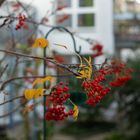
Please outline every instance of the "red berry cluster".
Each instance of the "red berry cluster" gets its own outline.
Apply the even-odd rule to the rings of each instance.
[[[95,57],[102,55],[103,55],[103,46],[101,44],[98,44],[94,45],[92,49],[94,53],[92,56]]]
[[[121,73],[124,68],[125,70],[126,65],[119,60],[115,59],[112,59],[111,64],[110,70],[110,74],[113,73],[117,74]]]
[[[51,107],[49,107],[46,113],[46,120],[63,120],[67,117],[73,115],[73,110],[68,110],[70,111],[66,112],[66,107],[64,105],[65,102],[69,99],[70,95],[68,92],[69,92],[69,88],[61,82],[60,81],[59,85],[58,85],[54,87],[53,88],[51,94],[49,98],[49,100],[52,104],[51,103]]]
[[[110,82],[110,85],[114,87],[119,87],[123,85],[129,80],[133,77],[130,75],[125,76],[127,75],[124,76],[121,76],[114,80],[115,81]]]
[[[108,86],[116,87],[123,86],[126,82],[132,78],[131,74],[133,71],[132,69],[128,69],[125,64],[118,60],[114,60],[114,58],[111,62],[111,66],[107,66],[103,67],[95,72],[93,76],[95,78],[92,80],[85,80],[82,85],[82,86],[86,92],[88,98],[87,99],[86,103],[93,106],[97,104],[97,103],[101,101],[101,99],[112,89]],[[109,77],[108,79],[109,74],[111,77],[115,77],[112,81]],[[108,84],[105,86],[104,87],[105,83],[109,82],[109,84]]]
[[[58,106],[54,107],[54,106],[50,108],[47,110],[46,116],[46,120],[53,120],[58,121],[59,120],[63,120],[67,117],[73,115],[73,110],[69,110],[68,112],[65,112],[65,107],[63,106]]]
[[[23,27],[25,29],[29,28],[28,27],[26,23],[25,24],[26,16],[24,15],[19,14],[18,19],[18,23],[16,25],[15,30],[19,30],[20,29]]]
[[[69,88],[67,86],[57,85],[59,86],[55,86],[53,89],[53,92],[52,90],[50,97],[51,95],[50,99],[51,103],[52,101],[53,103],[54,104],[58,105],[56,104],[63,105],[65,103],[70,96],[69,92],[68,94]]]
[[[126,65],[118,60],[113,60],[111,64],[112,66],[110,72],[110,74],[115,74],[115,78],[111,83],[110,81],[110,86],[116,87],[123,86],[126,82],[132,78],[131,74],[133,71],[133,70],[126,67]]]
[[[105,74],[101,74],[102,73],[98,72],[101,73],[92,80],[88,81],[84,81],[82,85],[87,94],[88,99],[87,99],[86,103],[93,106],[97,104],[97,103],[101,101],[101,100],[110,90],[110,88],[108,87],[103,86],[101,83],[105,80],[106,80]]]

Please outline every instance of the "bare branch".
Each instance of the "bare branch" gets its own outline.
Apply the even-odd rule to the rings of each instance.
[[[22,76],[20,77],[14,77],[7,80],[2,83],[0,90],[3,90],[6,85],[7,84],[12,81],[16,80],[25,79],[31,79],[40,78],[44,78],[46,76]]]
[[[13,101],[24,97],[23,94],[22,96],[18,96],[10,99],[10,100],[5,101],[2,103],[0,103],[0,106],[6,104],[10,102],[14,102]]]
[[[9,20],[7,17],[0,26],[0,28],[6,25],[7,25],[7,23]]]
[[[26,22],[31,23],[38,26],[41,25],[45,27],[50,27],[51,28],[55,27],[55,26],[42,23],[43,22],[37,22],[31,19],[26,19]],[[72,32],[70,33],[76,37],[78,37],[78,38],[87,42],[90,44],[93,44],[90,42],[94,42],[96,41],[88,38],[81,37],[80,35],[76,34],[76,32]],[[2,18],[6,18],[10,19],[11,23],[13,20],[17,20],[17,17],[9,16],[0,16],[0,20]],[[58,30],[62,32],[64,31],[62,30]]]
[[[2,115],[0,115],[0,118],[6,117],[13,113],[18,111],[20,108],[20,107],[25,105],[28,101],[25,102],[21,104],[11,111]]]
[[[103,68],[107,63],[108,60],[107,57],[101,66],[100,70],[101,69],[103,69]]]
[[[15,113],[17,111],[22,107],[20,106],[23,106],[27,103],[29,102],[27,101],[25,102],[24,102],[20,105],[11,111],[0,116],[0,118],[6,117],[10,115],[11,114]],[[34,102],[33,107],[34,107],[39,104],[40,104],[40,101],[35,103]]]
[[[36,59],[37,59],[50,62],[58,66],[59,67],[63,68],[72,73],[76,76],[79,76],[79,74],[74,72],[74,71],[69,68],[69,67],[62,64],[58,63],[54,60],[53,59],[52,57],[41,57],[30,55],[28,55],[24,54],[11,51],[4,50],[0,49],[1,52],[9,53],[10,54],[18,56],[16,55],[20,56],[25,57]]]
[[[38,75],[35,75],[35,76],[21,76],[21,77],[13,77],[13,78],[11,78],[3,82],[1,85],[1,87],[0,87],[0,91],[4,90],[5,86],[10,82],[14,81],[14,80],[21,80],[21,79],[36,79],[36,78],[43,78],[47,76],[38,76]],[[56,76],[58,77],[61,76],[61,77],[64,76],[64,77],[69,75],[51,75],[52,77],[56,77]],[[77,74],[79,76],[79,74]],[[48,76],[48,75],[47,75]]]
[[[48,57],[42,58],[44,57],[39,57],[31,55],[27,55],[25,54],[19,53],[12,51],[11,51],[0,49],[0,52],[2,52],[14,55],[19,56],[31,58],[36,59],[45,60],[50,59],[54,59],[52,57]]]
[[[4,69],[0,71],[0,79],[8,67],[8,64],[6,64],[4,68],[2,68]]]

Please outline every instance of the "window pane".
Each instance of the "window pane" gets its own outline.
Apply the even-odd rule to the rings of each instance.
[[[72,25],[72,16],[70,15],[57,15],[56,18],[56,25],[61,26],[67,27],[71,27]]]
[[[94,5],[93,2],[93,0],[79,0],[79,6],[82,7],[90,7]]]
[[[58,6],[59,7],[63,6],[70,7],[71,7],[71,0],[57,0],[58,4],[57,2]]]
[[[78,26],[84,26],[88,27],[89,26],[90,27],[95,25],[95,21],[94,14],[79,14],[78,17]]]

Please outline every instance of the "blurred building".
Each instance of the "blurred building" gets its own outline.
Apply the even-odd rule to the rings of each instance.
[[[117,56],[125,58],[134,56],[133,52],[138,48],[139,48],[140,44],[140,0],[114,0],[114,23],[115,41],[115,51]]]
[[[67,28],[71,31],[83,38],[87,39],[91,39],[95,40],[103,45],[106,54],[113,54],[114,52],[114,47],[113,26],[113,1],[111,0],[55,0],[54,5],[54,10],[56,6],[57,7],[61,7],[65,6],[66,7],[62,10],[58,11],[52,20],[53,21],[53,25],[59,26],[63,26]],[[73,44],[69,35],[65,33],[57,32],[55,32],[55,36],[53,33],[52,37],[50,34],[50,40],[54,43],[62,44],[67,46],[71,51],[68,51],[52,44],[52,48],[59,53],[64,54],[72,54],[73,51],[74,53]],[[81,54],[90,54],[92,53],[91,49],[91,45],[75,36],[77,49],[78,50],[80,45],[82,47]],[[69,16],[69,18],[63,22],[60,22],[60,19],[64,16]],[[101,63],[104,59],[104,58],[99,62]]]

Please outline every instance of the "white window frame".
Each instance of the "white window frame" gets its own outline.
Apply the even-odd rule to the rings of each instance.
[[[92,32],[95,30],[96,26],[96,10],[97,12],[96,7],[96,0],[93,0],[93,6],[89,7],[80,7],[79,4],[79,0],[71,0],[71,7],[65,8],[62,10],[57,12],[57,15],[62,15],[66,14],[71,15],[72,19],[72,25],[73,26],[69,27],[79,31],[91,31],[91,29],[93,29]],[[95,25],[91,27],[89,26],[90,27],[84,26],[78,26],[78,15],[80,14],[94,14],[94,21],[95,19],[94,24]]]

